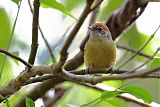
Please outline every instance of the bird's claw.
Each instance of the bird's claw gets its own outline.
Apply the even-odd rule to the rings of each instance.
[[[106,75],[109,71],[112,75],[113,74],[115,70],[114,67],[111,67],[106,70]]]
[[[86,74],[91,75],[92,73],[91,69],[88,67],[86,69]]]

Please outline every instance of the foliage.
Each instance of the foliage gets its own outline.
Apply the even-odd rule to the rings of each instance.
[[[27,97],[26,100],[26,107],[35,107],[35,104],[33,100]]]

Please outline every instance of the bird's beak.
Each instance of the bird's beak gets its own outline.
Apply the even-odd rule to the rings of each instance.
[[[92,31],[93,31],[94,28],[92,26],[88,26],[88,29]]]

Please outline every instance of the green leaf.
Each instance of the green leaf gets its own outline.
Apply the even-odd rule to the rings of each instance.
[[[106,91],[101,94],[101,100],[105,100],[119,95],[125,92],[121,91],[122,90],[116,90],[114,91]]]
[[[103,83],[109,86],[111,86],[117,88],[121,87],[123,84],[124,80],[111,80],[109,81],[104,81]]]
[[[68,11],[66,7],[60,3],[55,0],[40,0],[41,4],[41,6],[45,8],[50,7],[56,9],[69,16],[76,20],[78,20],[69,12],[71,11]]]
[[[157,67],[160,66],[160,58],[154,58],[151,63],[150,65],[150,69],[151,67],[152,69]]]
[[[106,101],[115,107],[128,107],[127,103],[126,103],[122,100],[118,98],[114,97],[115,98],[111,98]]]
[[[7,98],[1,95],[0,94],[0,99],[3,100],[5,100],[4,105],[6,105],[6,107],[10,107],[10,106],[9,102]]]
[[[18,5],[21,0],[11,0]]]
[[[152,96],[144,89],[140,87],[130,86],[122,88],[122,90],[127,92],[128,93],[133,95],[138,98],[139,98],[148,103],[151,103],[153,100]]]
[[[7,49],[8,45],[10,39],[11,31],[10,21],[8,16],[4,8],[2,8],[4,7],[0,8],[0,47],[5,50]],[[8,60],[6,60],[6,61],[3,67],[4,67],[2,72],[1,70],[0,73],[0,86],[2,86],[7,85],[7,84],[10,80],[12,76],[12,72],[11,68],[12,68]],[[0,69],[2,69],[2,64],[4,60],[4,55],[2,54],[0,54]]]
[[[26,107],[35,107],[35,104],[33,100],[27,97],[26,100]]]
[[[18,60],[17,60],[13,58],[11,58],[14,63],[18,65],[19,65]],[[10,52],[13,54],[17,56],[19,56],[19,52],[18,51],[16,52]]]

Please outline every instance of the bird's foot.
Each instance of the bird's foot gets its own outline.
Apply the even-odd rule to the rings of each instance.
[[[91,69],[88,67],[87,67],[85,72],[86,72],[87,75],[91,75],[92,73]]]
[[[114,70],[115,71],[114,67],[111,67],[106,70],[106,74],[108,74],[109,73],[114,74]]]

